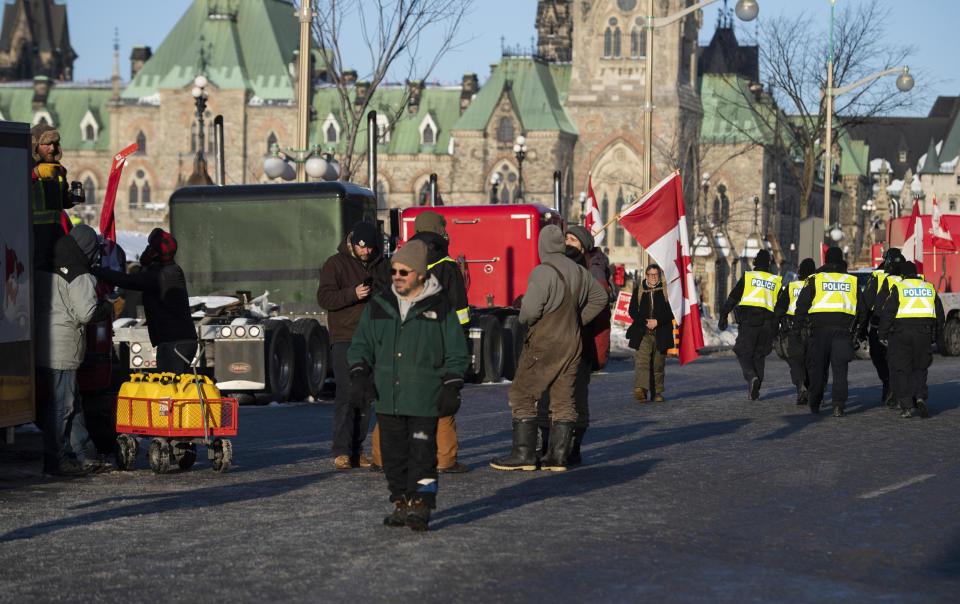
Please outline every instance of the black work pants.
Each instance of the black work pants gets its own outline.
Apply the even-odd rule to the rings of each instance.
[[[903,328],[897,327],[889,335],[888,357],[890,370],[890,385],[902,408],[913,408],[914,398],[926,398],[926,387],[927,371],[932,362],[931,343],[931,334],[927,328]]]
[[[437,490],[437,443],[436,438],[438,417],[401,416],[377,413],[377,418],[380,428],[380,445],[384,470],[387,480],[391,501],[399,501],[404,494],[409,499],[421,499],[431,508],[435,507]]]
[[[370,404],[365,405],[361,410],[351,405],[349,383],[350,383],[349,368],[346,357],[351,342],[341,342],[333,344],[331,354],[336,385],[333,418],[333,435],[332,452],[334,456],[349,455],[353,461],[361,454],[363,442],[369,429],[370,415]]]
[[[755,376],[762,382],[764,377],[765,358],[772,350],[773,336],[770,322],[765,322],[758,326],[743,322],[739,326],[739,332],[733,350],[741,367],[744,378],[749,384]]]
[[[885,387],[889,385],[890,377],[890,372],[888,362],[888,352],[887,347],[880,343],[876,327],[871,326],[868,332],[868,336],[869,352],[871,360],[876,370],[879,379]]]
[[[799,329],[791,329],[784,332],[784,345],[786,356],[786,360],[790,371],[791,381],[796,387],[798,392],[805,390],[809,387],[809,381],[806,354],[806,342]]]
[[[843,411],[848,395],[848,364],[854,358],[854,353],[851,335],[849,329],[834,327],[814,327],[807,344],[807,356],[809,365],[809,403],[812,410],[818,410],[823,400],[829,371],[833,372],[832,403]]]

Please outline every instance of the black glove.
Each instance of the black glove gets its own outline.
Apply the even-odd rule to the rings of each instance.
[[[460,391],[464,382],[462,377],[452,374],[446,374],[443,379],[443,386],[440,393],[437,398],[436,405],[439,412],[439,417],[445,417],[454,415],[458,410],[461,404]]]
[[[364,409],[373,401],[378,397],[372,374],[372,370],[370,366],[365,363],[357,363],[350,368],[350,402],[353,407],[359,409]]]
[[[728,320],[725,314],[718,318],[717,325],[718,329],[722,331],[727,329],[728,325]]]
[[[882,346],[887,347],[888,345],[888,340],[886,336],[887,335],[882,335],[878,334],[878,341]]]
[[[859,339],[854,335],[852,339],[852,346],[854,351],[858,351],[861,347],[861,343]]]

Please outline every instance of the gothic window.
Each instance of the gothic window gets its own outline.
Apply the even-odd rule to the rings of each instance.
[[[419,192],[418,199],[418,205],[423,206],[429,205],[430,201],[430,183],[428,179],[421,187]]]
[[[509,204],[511,201],[511,195],[509,187],[505,185],[501,185],[500,194],[500,203],[505,204]]]
[[[430,124],[426,124],[423,129],[421,134],[422,138],[422,144],[426,145],[430,145],[435,144],[435,135],[432,127]]]
[[[271,132],[267,140],[267,151],[268,155],[271,152],[273,145],[278,144],[278,140],[275,133]]]
[[[129,207],[132,209],[139,207],[139,190],[136,183],[131,183],[129,190]]]
[[[957,199],[952,197],[949,201],[949,210],[952,211],[956,211],[957,209]]]
[[[498,141],[509,143],[513,141],[514,137],[514,130],[512,120],[508,117],[502,117],[499,122],[498,137]]]
[[[613,58],[621,58],[621,31],[619,27],[614,29],[613,38]]]
[[[377,184],[377,209],[387,209],[388,190],[386,185],[384,181],[378,179]]]
[[[329,143],[338,143],[338,133],[336,128],[334,124],[330,123],[326,130],[326,141]]]
[[[148,182],[144,182],[141,191],[141,201],[143,205],[151,204],[151,191],[150,186]]]
[[[615,226],[614,235],[614,246],[624,246],[624,230],[618,221]],[[624,209],[625,200],[623,194],[623,190],[621,186],[618,191],[616,202],[615,202],[618,212]]]
[[[145,135],[143,131],[139,131],[136,137],[136,142],[138,146],[137,152],[141,154],[147,154],[147,140]]]
[[[96,187],[92,178],[88,176],[83,182],[83,186],[86,204],[96,204]]]
[[[612,31],[610,28],[606,28],[604,35],[604,47],[603,54],[604,58],[612,58]]]
[[[646,31],[642,29],[642,24],[639,29],[634,29],[631,31],[630,46],[630,58],[642,58],[646,56]]]
[[[635,8],[637,4],[637,0],[618,0],[617,3],[619,8],[624,11],[627,12],[631,11]]]
[[[95,130],[92,124],[88,124],[84,130],[84,141],[93,141],[95,138]]]

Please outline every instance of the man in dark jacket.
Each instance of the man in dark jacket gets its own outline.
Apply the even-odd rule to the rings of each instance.
[[[774,312],[777,296],[781,288],[781,278],[770,273],[770,253],[762,248],[755,256],[752,271],[746,271],[743,277],[737,283],[720,310],[718,321],[718,329],[725,330],[727,326],[727,315],[736,308],[739,327],[734,349],[744,377],[749,387],[749,398],[757,401],[764,376],[765,359],[772,349],[774,330]]]
[[[85,325],[113,317],[122,309],[121,302],[97,301],[96,281],[89,268],[99,260],[100,246],[96,232],[89,226],[81,224],[56,241],[51,259],[53,271],[37,270],[35,287],[37,365],[39,378],[47,390],[44,405],[44,473],[74,475],[108,471],[112,465],[98,457],[86,427],[76,373],[84,358],[86,340]]]
[[[363,311],[372,296],[388,288],[387,267],[380,253],[380,236],[375,226],[366,222],[356,222],[338,248],[338,252],[327,260],[321,269],[317,293],[318,305],[328,311],[328,328],[332,344],[331,351],[336,388],[333,424],[333,443],[334,467],[340,471],[357,466],[370,467],[370,460],[362,452],[363,442],[369,429],[370,408],[368,404],[357,407],[351,404],[348,387],[349,371],[347,352]]]
[[[816,270],[816,266],[812,258],[805,258],[799,265],[796,280],[784,284],[777,301],[774,313],[775,319],[780,325],[780,332],[784,338],[786,357],[792,381],[797,391],[796,405],[806,405],[808,401],[808,393],[809,381],[806,356],[806,340],[796,315],[796,307],[799,294],[805,284],[808,277]]]
[[[518,315],[520,323],[529,326],[509,396],[513,414],[513,443],[510,455],[491,460],[491,467],[502,470],[533,470],[537,468],[536,448],[537,430],[537,400],[549,389],[551,420],[547,452],[541,461],[541,468],[556,471],[565,471],[573,436],[573,429],[578,417],[573,393],[577,370],[582,354],[581,325],[590,322],[607,303],[607,294],[589,272],[565,256],[564,234],[556,225],[546,225],[539,235],[538,248],[541,263],[531,271]]]
[[[455,311],[442,291],[437,278],[427,274],[426,247],[422,241],[411,240],[391,258],[392,288],[373,297],[364,310],[347,353],[351,374],[352,399],[366,403],[374,399],[379,426],[384,467],[394,511],[383,520],[390,527],[408,526],[415,531],[427,531],[431,508],[436,507],[437,485],[437,417],[453,415],[459,407],[463,376],[469,364],[466,342]]]
[[[911,262],[904,262],[901,279],[892,286],[890,293],[879,312],[877,333],[879,340],[889,342],[888,353],[891,388],[901,410],[901,417],[910,419],[914,406],[921,417],[926,418],[929,414],[926,399],[926,383],[928,369],[932,362],[931,345],[942,331],[944,323],[944,312],[941,300],[933,285],[918,277],[915,264]]]
[[[191,315],[185,276],[182,269],[174,260],[178,247],[175,236],[157,227],[148,237],[148,245],[140,257],[141,271],[128,274],[102,268],[95,268],[91,271],[101,280],[128,290],[143,291],[143,307],[151,344],[157,348],[157,372],[189,373],[190,368],[180,355],[191,360],[197,350],[197,335]]]
[[[796,309],[796,316],[810,328],[807,349],[809,376],[809,402],[811,413],[819,414],[829,370],[833,375],[832,399],[835,417],[844,417],[848,391],[847,375],[849,362],[854,358],[853,341],[863,319],[864,306],[856,278],[848,274],[842,251],[832,246],[826,252],[824,264],[806,283],[799,294]]]
[[[665,380],[665,362],[666,354],[673,344],[673,313],[666,295],[661,268],[656,264],[651,264],[646,268],[645,279],[635,284],[628,311],[633,322],[626,332],[629,347],[635,350],[634,396],[639,403],[646,403],[648,390],[654,402],[664,402],[663,396]],[[651,385],[651,372],[654,379]]]
[[[881,343],[878,334],[879,317],[889,294],[891,277],[895,281],[900,277],[906,260],[899,248],[890,248],[884,252],[882,265],[873,271],[863,291],[864,310],[866,315],[866,320],[861,331],[868,330],[860,335],[868,340],[870,357],[882,384],[881,403],[891,407],[896,407],[897,401],[890,387],[890,373],[887,355],[887,347]]]

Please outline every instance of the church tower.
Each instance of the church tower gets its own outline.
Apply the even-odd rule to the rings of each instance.
[[[70,45],[66,6],[57,4],[52,0],[17,0],[12,4],[4,4],[3,9],[3,28],[0,34],[0,80],[30,80],[37,76],[46,76],[52,79],[71,81],[74,61],[77,55]]]
[[[537,56],[550,62],[569,62],[572,57],[573,38],[572,40],[573,26],[571,11],[573,0],[539,0],[535,25],[538,33]]]

